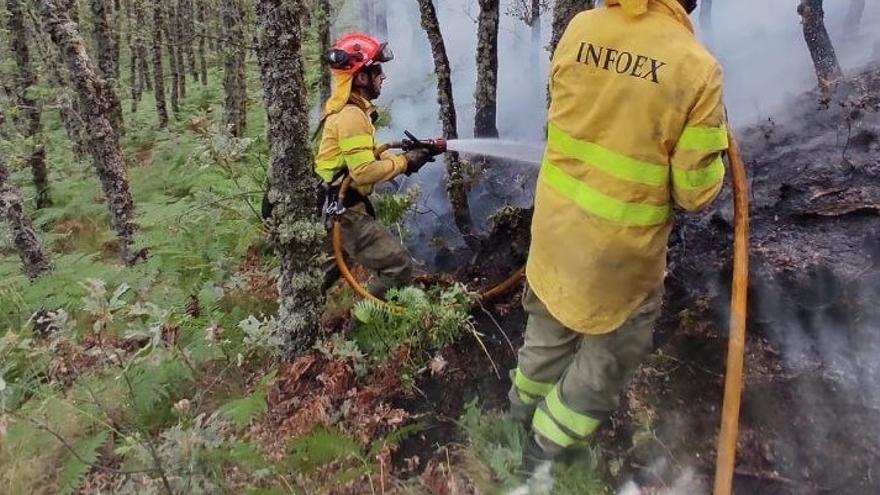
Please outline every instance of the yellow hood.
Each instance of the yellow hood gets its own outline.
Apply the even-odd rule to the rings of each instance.
[[[341,72],[333,71],[333,88],[331,96],[325,104],[324,116],[330,115],[339,112],[350,100],[354,75]]]
[[[668,11],[669,14],[693,32],[693,26],[687,13],[678,0],[606,0],[606,6],[620,6],[626,14],[633,16],[640,16],[646,13],[649,9],[649,7],[653,7]]]

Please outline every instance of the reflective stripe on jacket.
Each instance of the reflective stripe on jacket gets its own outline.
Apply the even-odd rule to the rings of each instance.
[[[389,152],[384,152],[377,158],[375,152],[376,147],[375,138],[376,131],[369,114],[375,111],[373,106],[366,100],[356,95],[352,95],[349,103],[338,112],[328,115],[325,121],[318,153],[315,162],[315,171],[325,183],[330,183],[343,170],[348,170],[357,189],[363,194],[369,194],[375,184],[392,179],[406,170],[406,160],[403,156]]]
[[[698,43],[687,15],[677,0],[646,0],[647,12],[634,16],[621,9],[618,0],[609,0],[607,7],[581,13],[572,20],[556,50],[551,70],[548,143],[538,182],[527,275],[531,287],[552,314],[567,327],[583,333],[602,334],[616,330],[658,285],[663,283],[668,238],[671,231],[673,204],[690,211],[703,209],[717,197],[726,174],[720,153],[728,148],[725,112],[722,101],[722,71],[717,61]]]

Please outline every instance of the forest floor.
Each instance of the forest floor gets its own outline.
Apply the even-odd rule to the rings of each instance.
[[[455,278],[476,287],[499,280],[522,264],[528,243],[528,212],[510,210],[499,216],[482,252],[464,258],[457,276],[424,276],[419,288],[394,295],[414,308],[400,320],[358,301],[341,285],[331,292],[325,317],[325,332],[313,351],[290,362],[281,361],[275,285],[276,264],[257,213],[267,164],[263,110],[258,94],[252,94],[246,139],[226,138],[218,127],[221,73],[214,72],[207,87],[191,84],[180,113],[168,130],[156,130],[151,95],[146,95],[136,113],[126,113],[127,129],[123,143],[141,230],[139,241],[150,257],[132,269],[121,266],[100,189],[88,162],[74,160],[55,114],[45,116],[54,205],[34,215],[53,256],[56,270],[32,284],[23,277],[11,245],[0,237],[0,493],[500,493],[515,483],[524,432],[502,413],[525,322],[516,292],[467,312],[468,297]],[[878,129],[876,101],[865,102],[856,117],[852,105],[816,110],[815,95],[805,95],[792,117],[747,131],[744,146],[755,174],[757,230],[754,252],[761,255],[758,295],[764,304],[750,334],[737,493],[877,493],[879,413],[871,357],[876,358],[876,316],[859,301],[876,293],[876,244],[862,250],[859,237],[876,230]],[[726,343],[724,308],[729,241],[726,191],[716,209],[679,227],[673,242],[669,301],[658,332],[658,350],[638,371],[617,415],[600,430],[595,448],[570,465],[558,468],[553,494],[612,493],[634,480],[648,493],[707,493],[714,459]],[[802,311],[788,318],[810,318],[808,338],[798,349],[836,346],[838,354],[814,353],[802,359],[768,314],[771,298],[789,289],[832,319],[842,310],[820,291],[811,294],[798,284],[770,286],[765,273],[784,247],[809,242],[808,228],[837,242],[836,256],[868,271],[855,278],[865,289],[853,297],[836,272],[814,283],[857,306],[845,320],[833,319],[846,344],[832,343],[820,329],[830,321]],[[407,196],[395,196],[379,205],[386,221],[402,228]],[[828,243],[789,259],[796,273],[805,257],[837,267],[822,255]],[[840,130],[849,127],[843,167],[836,172],[814,167],[838,167]],[[783,161],[798,164],[788,176],[773,175]],[[854,378],[841,371],[838,361],[853,361]],[[366,323],[350,325],[352,308]],[[26,171],[17,171],[16,183],[28,184]],[[869,77],[866,93],[880,94]],[[787,231],[769,220],[783,216]],[[821,176],[824,190],[806,180]],[[815,199],[801,204],[799,193]]]

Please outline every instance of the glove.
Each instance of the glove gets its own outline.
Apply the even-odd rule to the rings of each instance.
[[[405,173],[408,176],[417,173],[426,164],[434,161],[431,151],[423,148],[407,151],[404,155],[407,162],[407,167]]]

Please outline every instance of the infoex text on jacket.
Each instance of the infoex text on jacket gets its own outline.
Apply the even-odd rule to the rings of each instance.
[[[586,65],[592,65],[600,69],[650,81],[660,85],[660,70],[668,63],[640,54],[634,54],[630,52],[596,45],[588,42],[582,42],[577,55],[577,61]]]

